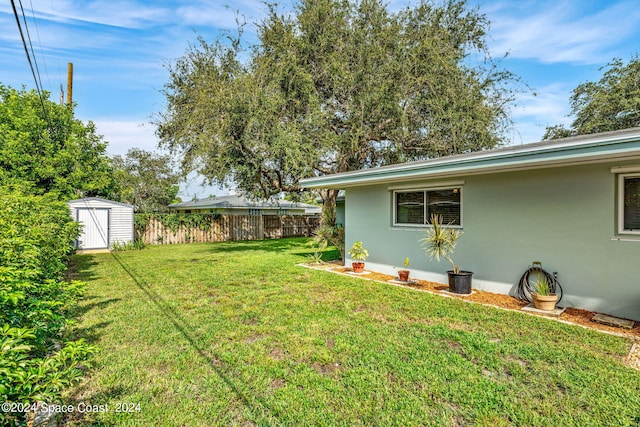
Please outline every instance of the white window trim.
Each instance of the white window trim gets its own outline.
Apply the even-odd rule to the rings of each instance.
[[[633,165],[629,166],[615,166],[611,168],[611,173],[618,174],[639,173],[640,173],[640,165]]]
[[[463,180],[457,180],[453,181],[428,182],[410,183],[412,184],[395,185],[387,187],[388,190],[419,191],[439,189],[445,189],[457,187],[462,187],[466,181]]]
[[[640,230],[627,230],[623,228],[624,226],[624,179],[631,177],[636,178],[640,178],[640,172],[633,173],[622,173],[618,175],[618,198],[617,202],[618,210],[618,235],[640,235]]]
[[[394,190],[392,193],[392,227],[413,228],[431,228],[431,224],[419,224],[397,223],[396,220],[397,217],[396,212],[397,208],[396,199],[396,193],[416,192],[420,191],[424,192],[429,191],[447,190],[451,189],[458,188],[460,193],[460,225],[443,225],[446,227],[462,229],[464,224],[463,217],[463,185],[447,185],[445,186],[432,186],[417,188],[411,187]],[[426,214],[427,204],[424,202],[423,209],[423,216],[426,220]]]

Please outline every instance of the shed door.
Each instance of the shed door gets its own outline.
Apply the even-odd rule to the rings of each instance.
[[[109,209],[91,208],[79,208],[77,211],[77,220],[83,227],[80,235],[78,239],[78,249],[101,249],[109,247]]]

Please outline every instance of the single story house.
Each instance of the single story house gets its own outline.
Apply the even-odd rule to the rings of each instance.
[[[169,205],[170,209],[178,213],[216,213],[228,215],[250,215],[254,216],[269,215],[319,215],[322,207],[309,204],[288,201],[286,200],[252,200],[246,197],[238,195],[228,195],[202,199]]]
[[[626,130],[567,138],[337,174],[303,179],[300,183],[307,188],[328,188],[345,190],[345,228],[347,249],[356,241],[361,241],[370,252],[366,268],[394,275],[394,266],[401,266],[405,257],[410,257],[412,277],[447,283],[446,271],[451,268],[446,261],[438,262],[427,258],[418,241],[424,236],[431,213],[443,215],[446,222],[464,232],[456,247],[452,258],[464,270],[474,271],[473,287],[490,291],[515,295],[516,286],[524,271],[538,260],[548,272],[556,272],[565,294],[559,306],[573,306],[640,321],[640,127]]]
[[[96,197],[73,200],[68,202],[72,218],[82,225],[81,233],[76,241],[76,249],[111,249],[115,243],[128,243],[134,241],[134,206]]]

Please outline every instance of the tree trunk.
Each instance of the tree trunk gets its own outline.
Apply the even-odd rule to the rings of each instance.
[[[321,225],[324,225],[332,227],[336,227],[336,201],[338,196],[339,190],[330,190],[319,190],[320,196],[323,201],[321,223]]]

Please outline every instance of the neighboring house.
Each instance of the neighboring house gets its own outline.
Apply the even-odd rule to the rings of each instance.
[[[451,268],[448,263],[428,259],[417,241],[424,236],[430,214],[443,214],[445,221],[464,231],[452,258],[462,269],[473,271],[473,287],[495,292],[513,294],[521,275],[535,261],[541,261],[548,272],[556,271],[565,294],[560,306],[573,306],[633,319],[640,320],[640,127],[626,130],[523,145],[300,180],[305,188],[346,189],[346,249],[360,239],[369,251],[368,268],[391,274],[406,256],[411,258],[411,270],[414,277],[446,283],[446,271]]]
[[[128,243],[134,241],[134,206],[95,197],[81,199],[73,200],[68,202],[72,218],[82,225],[81,233],[76,242],[76,248],[81,249],[105,249],[112,248],[114,243]]]
[[[322,207],[308,204],[293,202],[285,200],[252,200],[243,196],[233,195],[228,196],[220,196],[169,205],[169,208],[179,213],[218,213],[228,215],[253,215],[257,216],[266,215],[319,215]]]

